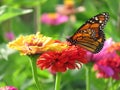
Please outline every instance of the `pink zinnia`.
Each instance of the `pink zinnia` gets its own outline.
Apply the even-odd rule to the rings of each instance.
[[[113,38],[110,38],[106,40],[102,49],[99,53],[95,54],[94,54],[90,52],[86,53],[88,54],[88,60],[91,62],[96,62],[102,59],[103,58],[111,57],[111,58],[115,55],[113,54],[117,54],[115,52],[111,53],[108,53],[108,48],[115,42],[111,39]]]
[[[111,77],[115,79],[120,79],[119,75],[120,73],[120,68],[119,70],[120,64],[120,55],[119,57],[114,49],[112,52],[109,52],[109,48],[112,47],[110,46],[114,44],[113,40],[111,38],[107,40],[106,40],[103,48],[99,53],[95,54],[93,54],[89,53],[88,57],[89,61],[95,62],[94,63],[94,70],[97,72],[96,75],[98,78],[109,78]]]
[[[61,15],[57,13],[50,13],[48,14],[46,13],[42,15],[41,20],[43,23],[50,25],[58,25],[64,23],[68,21],[68,17],[63,15]]]
[[[13,32],[6,32],[5,35],[6,39],[10,41],[12,41],[15,37]]]
[[[102,77],[107,78],[111,77],[117,80],[120,80],[120,56],[117,55],[117,54],[112,58],[105,58],[101,60],[94,65],[94,70],[97,71],[98,71],[96,75],[97,75],[98,78],[104,78]]]
[[[18,89],[12,86],[3,86],[5,87],[0,87],[0,90],[18,90]]]

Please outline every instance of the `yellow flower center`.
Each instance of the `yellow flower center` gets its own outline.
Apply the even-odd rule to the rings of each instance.
[[[67,6],[74,6],[74,0],[64,0],[64,5]]]
[[[50,13],[49,12],[48,17],[52,19],[56,19],[58,16],[58,14],[56,13]]]

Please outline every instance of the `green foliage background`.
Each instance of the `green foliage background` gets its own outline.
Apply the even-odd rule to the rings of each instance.
[[[36,28],[34,24],[35,9],[39,4],[40,8],[40,12],[41,14],[55,12],[56,5],[58,4],[62,4],[62,0],[11,0],[0,0],[0,7],[1,5],[0,12],[0,86],[4,86],[9,85],[17,87],[20,90],[37,90],[32,78],[30,63],[27,56],[20,56],[18,52],[9,49],[6,45],[9,42],[4,35],[7,31],[12,31],[15,35],[17,37],[22,34],[22,35],[26,35],[35,33],[36,32]],[[76,23],[75,23],[70,27],[69,23],[65,23],[57,26],[53,26],[42,24],[41,27],[41,33],[47,36],[51,36],[55,39],[63,40],[63,42],[66,38],[66,36],[68,36],[72,35],[74,31],[87,20],[93,16],[99,13],[104,12],[108,12],[110,15],[110,19],[106,26],[104,30],[107,39],[108,38],[112,37],[116,42],[120,41],[120,0],[75,0],[76,4],[76,7],[81,5],[82,6],[86,7],[86,11],[84,12],[75,14],[77,19]],[[68,71],[64,73],[63,74],[62,79],[61,90],[85,90],[85,85],[86,87],[85,80],[85,66],[84,66],[79,70]],[[90,77],[90,82],[91,90],[120,90],[120,85],[119,81],[114,81],[112,82],[113,86],[113,89],[110,89],[110,85],[111,81],[110,79],[97,79],[95,75],[95,71],[94,73],[91,66],[93,65],[89,66],[91,68]],[[39,74],[39,78],[42,83],[45,90],[54,90],[54,88],[55,76],[46,70],[42,71],[38,69]],[[39,19],[40,21],[40,18],[36,18]]]

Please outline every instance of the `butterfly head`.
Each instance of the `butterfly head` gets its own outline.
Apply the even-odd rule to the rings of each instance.
[[[73,37],[67,37],[66,40],[68,42],[71,44],[75,45],[76,43],[76,41],[71,38]]]

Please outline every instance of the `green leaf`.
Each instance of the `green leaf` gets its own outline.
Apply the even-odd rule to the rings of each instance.
[[[25,10],[18,8],[16,8],[4,5],[5,6],[1,6],[0,9],[0,23],[6,20],[17,16],[22,15],[29,13],[33,12],[32,11],[32,9],[23,9]]]

